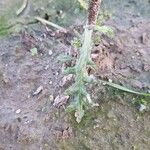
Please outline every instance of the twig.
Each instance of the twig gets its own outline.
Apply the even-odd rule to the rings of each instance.
[[[18,17],[23,11],[24,11],[27,6],[28,2],[28,0],[24,0],[22,6],[18,9],[16,13]]]
[[[46,20],[40,17],[35,17],[35,19],[39,21],[43,24],[46,24],[51,26],[57,29],[63,31],[61,32],[67,33],[67,30],[64,28],[56,24]]]

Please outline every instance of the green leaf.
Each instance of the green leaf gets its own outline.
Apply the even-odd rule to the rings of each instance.
[[[78,0],[78,1],[80,4],[80,6],[87,10],[88,8],[88,4],[83,0]]]
[[[77,109],[75,113],[76,120],[79,124],[80,123],[85,113],[85,112],[82,108],[82,107],[78,109]]]
[[[67,112],[71,112],[76,110],[77,106],[77,103],[76,102],[72,102],[66,109],[65,111]]]
[[[114,32],[113,29],[107,26],[102,26],[96,25],[95,27],[95,31],[96,30],[107,35],[108,36],[113,37],[114,36]]]
[[[91,67],[94,71],[96,68],[96,64],[91,60],[87,62],[87,66]]]
[[[96,78],[92,75],[88,76],[85,76],[84,78],[84,82],[89,83],[96,83]]]
[[[37,48],[32,48],[31,50],[30,48],[31,55],[34,56],[38,55],[38,53]]]
[[[150,96],[150,94],[139,92],[132,90],[129,89],[125,87],[114,83],[108,82],[102,80],[98,80],[101,82],[105,84],[120,90],[130,93],[144,96]]]
[[[69,94],[69,96],[74,94],[78,92],[78,86],[77,88],[75,84],[74,84],[68,88],[65,92],[68,96]]]
[[[61,55],[57,57],[58,60],[62,62],[68,62],[72,61],[73,58],[71,56],[67,55]]]
[[[81,46],[82,45],[80,39],[76,37],[71,41],[71,45],[77,49],[79,49]]]
[[[66,75],[71,74],[75,74],[76,72],[76,68],[74,67],[70,67],[66,69],[62,72]]]

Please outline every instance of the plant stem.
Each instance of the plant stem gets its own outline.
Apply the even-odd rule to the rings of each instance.
[[[76,68],[76,75],[75,82],[76,82],[78,87],[80,87],[84,85],[84,77],[87,76],[87,71],[86,69],[87,65],[91,60],[90,56],[91,52],[92,37],[93,29],[93,28],[96,23],[97,17],[98,15],[99,5],[101,1],[102,0],[91,0],[89,4],[88,15],[87,25],[85,26],[84,35],[83,45],[80,52],[80,55],[77,61]]]

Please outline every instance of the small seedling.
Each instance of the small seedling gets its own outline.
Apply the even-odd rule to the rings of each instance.
[[[35,48],[30,49],[31,55],[34,56],[38,55],[38,53],[37,48],[33,47]]]
[[[110,36],[114,35],[113,34],[113,30],[109,27],[105,26],[96,25],[97,15],[98,17],[98,11],[101,0],[91,0],[89,4],[88,14],[86,26],[85,24],[84,29],[83,40],[82,47],[80,41],[81,40],[76,39],[71,43],[77,47],[75,48],[80,48],[79,50],[79,54],[77,58],[75,66],[65,69],[64,72],[65,75],[72,74],[74,75],[74,83],[67,89],[65,93],[71,97],[73,101],[72,102],[68,107],[67,110],[70,111],[74,111],[75,113],[76,121],[79,123],[82,119],[88,106],[95,106],[89,94],[86,89],[86,85],[89,83],[98,83],[104,85],[110,86],[119,90],[120,90],[134,94],[145,96],[150,96],[150,94],[147,94],[134,91],[117,84],[111,83],[113,82],[108,82],[100,80],[88,75],[87,68],[95,68],[95,65],[91,58],[92,37],[93,32],[95,29],[101,32]],[[60,58],[64,61],[62,62],[68,61],[72,61],[72,59],[74,59],[67,55]]]
[[[87,72],[87,67],[89,67],[93,68],[95,66],[90,56],[91,54],[92,36],[93,31],[95,26],[98,14],[99,4],[100,4],[100,0],[91,0],[89,5],[88,16],[87,22],[84,28],[83,41],[82,47],[81,48],[79,52],[79,55],[76,62],[76,65],[72,67],[66,69],[64,72],[66,75],[70,74],[74,74],[75,76],[75,81],[73,85],[68,89],[66,90],[66,94],[71,96],[72,97],[74,101],[73,102],[68,108],[68,110],[74,110],[75,112],[76,121],[79,123],[83,117],[85,112],[86,107],[89,105],[94,105],[90,97],[90,94],[87,92],[85,84],[90,82],[92,81]],[[78,43],[78,40],[77,42],[74,43]]]

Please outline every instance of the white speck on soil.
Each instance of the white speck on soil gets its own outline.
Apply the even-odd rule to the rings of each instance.
[[[140,112],[144,112],[142,111],[146,110],[146,106],[142,104],[141,103],[139,110]]]
[[[51,56],[53,54],[52,49],[51,51],[50,49],[48,54]]]
[[[17,109],[19,110],[16,110],[16,114],[17,114],[21,113],[21,109]]]
[[[43,86],[39,86],[35,92],[34,91],[33,96],[38,95],[41,91],[42,93],[43,87]]]

